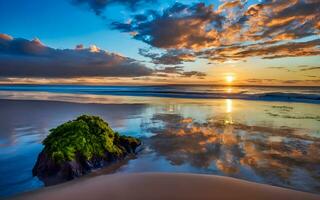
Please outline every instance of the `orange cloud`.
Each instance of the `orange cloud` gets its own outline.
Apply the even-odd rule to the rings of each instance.
[[[189,50],[188,54],[179,53],[166,53],[162,55],[150,54],[152,53],[142,55],[149,57],[156,63],[178,64],[177,63],[194,61],[196,57],[204,58],[218,62],[225,62],[229,60],[244,60],[250,57],[259,57],[269,59],[287,57],[310,56],[319,55],[319,45],[316,38],[309,38],[300,43],[293,40],[319,35],[320,7],[320,1],[304,1],[294,0],[284,1],[280,0],[264,1],[259,4],[252,5],[246,8],[247,1],[235,0],[233,1],[227,1],[221,5],[215,11],[212,5],[206,5],[202,3],[188,5],[177,3],[160,13],[155,11],[142,15],[136,15],[130,23],[126,23],[114,22],[112,27],[124,32],[135,32],[134,38],[147,43],[154,47],[164,49],[167,51],[184,51]],[[147,16],[151,13],[151,17]],[[163,58],[163,62],[159,61]]]

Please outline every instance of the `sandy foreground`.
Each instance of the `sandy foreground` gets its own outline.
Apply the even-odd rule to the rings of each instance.
[[[136,200],[156,200],[173,199],[177,200],[182,199],[207,199],[228,200],[232,199],[247,200],[269,200],[273,199],[308,200],[320,200],[320,195],[316,195],[272,186],[254,183],[233,178],[210,175],[188,174],[160,173],[140,173],[135,174],[120,174],[106,175],[90,178],[86,178],[38,190],[38,191],[26,193],[12,199],[31,200],[88,200],[103,200],[107,199],[114,200]]]

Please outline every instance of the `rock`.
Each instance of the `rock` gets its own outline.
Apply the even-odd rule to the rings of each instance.
[[[70,180],[88,173],[93,169],[100,168],[105,166],[115,161],[123,159],[130,154],[135,154],[137,147],[142,143],[136,138],[125,136],[121,136],[110,128],[108,124],[99,117],[83,115],[72,121],[69,121],[49,131],[51,132],[43,142],[44,148],[40,154],[32,171],[34,177],[35,175],[46,184],[44,185],[51,185]]]

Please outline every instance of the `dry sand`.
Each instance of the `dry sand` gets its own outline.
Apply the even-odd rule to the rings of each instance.
[[[280,199],[289,200],[320,200],[320,195],[316,195],[277,187],[249,182],[233,178],[210,175],[188,174],[160,173],[141,173],[139,174],[122,174],[106,175],[90,178],[84,178],[66,183],[38,190],[38,191],[26,193],[14,198],[24,200],[116,200],[120,199],[127,200],[165,200],[172,199],[177,200],[182,199],[186,200],[190,199],[201,200],[209,199],[226,200],[234,199],[243,200],[276,200]]]

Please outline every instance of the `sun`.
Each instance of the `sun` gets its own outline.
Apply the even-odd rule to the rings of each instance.
[[[235,79],[233,75],[228,75],[224,78],[226,78],[226,82],[229,84],[231,84],[234,80]]]

